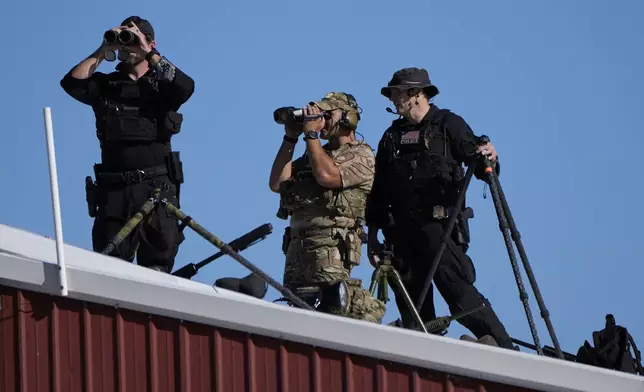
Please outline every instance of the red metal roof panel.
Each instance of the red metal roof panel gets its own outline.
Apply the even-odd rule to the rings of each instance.
[[[522,389],[448,374],[307,345],[133,311],[0,286],[0,386],[3,391],[118,392],[164,391],[271,392],[377,391],[382,392],[427,391],[529,391]]]

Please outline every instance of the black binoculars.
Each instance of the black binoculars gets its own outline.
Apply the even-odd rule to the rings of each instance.
[[[301,122],[302,118],[303,110],[290,106],[288,107],[282,107],[275,110],[273,114],[274,120],[277,124],[283,124],[293,122]]]
[[[299,109],[292,106],[282,107],[275,110],[273,114],[274,120],[277,124],[283,124],[297,122],[301,123],[304,119],[303,113],[303,109]],[[329,118],[330,116],[328,113],[324,112],[320,114],[306,116],[307,119],[313,119],[321,117]]]
[[[104,33],[104,40],[109,44],[113,44],[132,45],[138,43],[138,36],[131,31],[127,30],[123,30],[119,32],[113,30],[109,30]]]

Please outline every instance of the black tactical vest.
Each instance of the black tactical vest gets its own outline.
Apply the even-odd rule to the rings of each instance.
[[[97,137],[102,142],[152,141],[168,141],[168,136],[158,133],[158,113],[156,113],[154,96],[156,92],[151,84],[146,81],[144,76],[139,82],[132,80],[111,80],[106,84],[104,97],[99,107],[95,108],[96,116]]]
[[[392,129],[388,133],[387,147],[389,159],[387,185],[392,200],[396,200],[395,204],[403,208],[420,208],[431,207],[438,204],[446,206],[454,202],[458,184],[464,175],[462,165],[453,158],[449,140],[445,126],[446,120],[451,113],[448,109],[440,109],[432,118],[430,122],[418,125],[408,123],[403,120],[399,123],[394,122]]]

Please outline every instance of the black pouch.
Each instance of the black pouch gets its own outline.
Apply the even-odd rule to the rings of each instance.
[[[287,220],[289,216],[289,212],[287,208],[284,207],[284,199],[281,193],[280,196],[280,200],[279,207],[275,216],[279,219],[283,220]]]
[[[97,201],[97,190],[98,192],[97,186],[93,180],[91,176],[87,176],[85,180],[86,199],[88,208],[88,213],[91,218],[95,218],[97,215],[98,204]]]
[[[284,230],[282,245],[282,250],[285,256],[287,254],[289,245],[290,245],[291,235],[290,227],[286,227]]]
[[[169,177],[172,182],[178,185],[183,183],[184,179],[182,163],[180,159],[180,152],[176,151],[171,152],[168,158],[168,167]]]
[[[162,128],[164,132],[170,135],[175,135],[179,133],[181,129],[181,127],[183,120],[183,116],[180,112],[169,111],[164,115],[162,123]]]
[[[276,216],[278,219],[285,220],[288,218],[289,214],[288,215],[288,210],[282,207],[281,207],[277,209]]]

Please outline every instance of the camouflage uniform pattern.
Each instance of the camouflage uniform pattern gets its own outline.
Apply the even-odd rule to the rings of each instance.
[[[375,169],[375,158],[372,148],[362,141],[351,141],[334,150],[325,149],[340,171],[343,186],[338,189],[325,188],[318,184],[312,173],[312,169],[306,154],[292,162],[292,178],[281,185],[281,207],[287,210],[290,216],[290,237],[284,247],[286,259],[283,281],[285,285],[292,288],[342,280],[347,281],[349,287],[351,307],[348,316],[379,323],[385,314],[385,304],[370,296],[369,292],[363,289],[361,280],[350,279],[351,269],[360,263],[362,242],[359,237],[361,228],[356,229],[356,218],[364,217],[367,195],[371,190]],[[342,96],[328,94],[321,102],[320,107],[331,105],[348,110],[356,110],[342,102]]]
[[[349,111],[357,112],[356,108],[351,104],[346,94],[342,93],[334,92],[330,92],[324,96],[322,100],[316,102],[316,106],[323,110],[343,109]]]
[[[285,284],[298,285],[348,279],[352,268],[360,263],[362,243],[358,237],[358,233],[351,229],[356,225],[356,218],[364,215],[366,196],[371,189],[375,164],[373,153],[368,145],[361,142],[350,142],[333,151],[327,151],[340,171],[343,185],[343,189],[327,189],[319,185],[313,176],[311,167],[306,156],[293,162],[294,180],[283,194],[283,207],[287,208],[291,216],[290,227],[291,239],[286,252]]]

